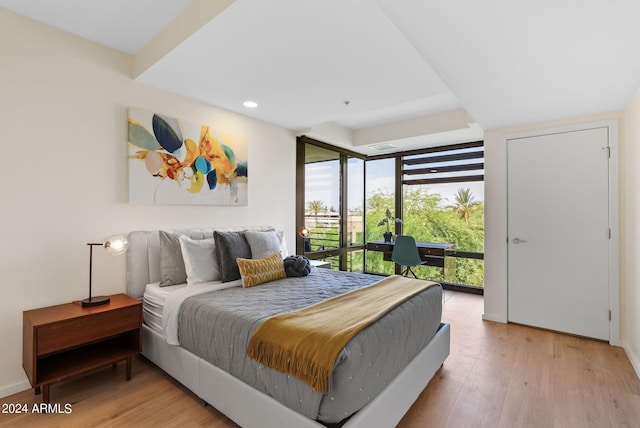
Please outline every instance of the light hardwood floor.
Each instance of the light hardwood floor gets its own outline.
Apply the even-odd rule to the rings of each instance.
[[[443,319],[452,325],[451,355],[398,426],[403,428],[424,427],[480,428],[485,427],[550,427],[563,428],[640,427],[640,382],[622,349],[603,343],[517,325],[481,321],[482,297],[447,291]],[[30,390],[1,399],[1,403],[27,405],[30,414],[0,414],[0,427],[230,427],[238,426],[211,407],[205,407],[199,399],[142,357],[134,359],[132,378],[129,382],[124,380],[124,364],[120,363],[117,368],[109,367],[51,386],[51,403],[70,404],[72,412],[68,414],[32,414],[32,406],[41,400]]]

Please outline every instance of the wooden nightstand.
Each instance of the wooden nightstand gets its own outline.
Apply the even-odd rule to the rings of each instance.
[[[140,331],[142,323],[142,302],[123,294],[112,295],[110,303],[100,306],[83,308],[80,304],[71,303],[31,310],[23,311],[23,366],[30,382],[38,394],[42,385],[43,401],[49,403],[49,386],[68,377],[121,361],[126,361],[126,380],[131,378],[131,357],[141,351]]]

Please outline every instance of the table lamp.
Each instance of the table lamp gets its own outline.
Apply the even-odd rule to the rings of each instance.
[[[122,254],[126,251],[128,243],[126,237],[122,235],[109,236],[103,243],[86,243],[89,247],[90,251],[89,280],[89,297],[81,301],[82,307],[91,307],[106,304],[110,302],[110,296],[92,296],[92,262],[93,246],[102,246],[109,254],[116,255]]]

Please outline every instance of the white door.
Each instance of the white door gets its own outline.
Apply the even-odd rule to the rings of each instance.
[[[609,340],[609,288],[608,149],[608,127],[598,128],[508,140],[508,321],[605,340]]]

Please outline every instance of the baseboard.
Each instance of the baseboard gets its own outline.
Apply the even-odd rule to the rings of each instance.
[[[14,394],[20,392],[27,390],[31,388],[30,382],[26,381],[19,382],[15,384],[6,386],[0,387],[0,399]]]
[[[502,317],[498,315],[493,315],[484,313],[482,316],[482,318],[483,320],[496,322],[502,323],[506,323],[508,321]]]
[[[622,341],[622,346],[626,353],[635,371],[638,378],[640,379],[640,360],[639,356],[634,353],[633,349],[629,346],[628,345],[626,341]]]

